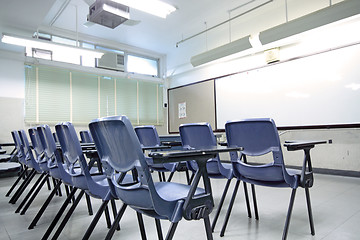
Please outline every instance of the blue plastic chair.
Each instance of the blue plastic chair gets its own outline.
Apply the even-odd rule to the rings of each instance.
[[[49,169],[47,165],[47,159],[44,155],[44,149],[41,142],[37,129],[37,127],[32,127],[28,129],[28,133],[31,141],[32,148],[34,151],[35,155],[35,159],[39,166],[42,171],[47,173],[48,179],[49,177]],[[47,180],[48,189],[51,190],[50,182],[48,181]]]
[[[309,189],[313,184],[313,177],[310,163],[309,168],[309,172],[305,172],[305,167],[302,171],[286,168],[284,161],[279,137],[275,122],[271,119],[247,119],[239,121],[230,121],[226,123],[225,127],[228,146],[240,146],[245,149],[239,155],[235,152],[231,153],[231,159],[234,170],[234,174],[238,179],[248,183],[271,187],[291,188],[292,190],[288,211],[283,233],[282,239],[286,239],[296,191],[299,186],[305,188],[311,234],[315,234],[310,200]],[[246,162],[246,156],[250,156],[254,157],[264,155],[272,152],[273,162],[266,164],[259,164],[254,165]],[[305,175],[304,181],[300,181],[301,174]],[[230,216],[231,208],[229,208],[228,216]],[[224,233],[226,225],[221,232]],[[308,149],[303,150],[309,151],[313,146]],[[309,159],[305,161],[310,161],[310,157]]]
[[[62,196],[60,186],[64,183],[67,195],[66,199],[47,230],[42,239],[47,239],[53,228],[56,224],[60,218],[62,213],[73,198],[75,193],[77,190],[76,188],[72,188],[72,181],[71,177],[66,173],[64,169],[64,165],[61,154],[58,150],[55,141],[54,137],[49,126],[47,125],[42,125],[37,127],[37,131],[33,132],[33,133],[37,134],[43,148],[43,152],[41,156],[40,167],[47,170],[49,174],[54,180],[54,188],[44,203],[31,223],[27,229],[33,229],[36,225],[38,221],[48,206],[55,194]],[[47,163],[46,167],[43,166]],[[70,185],[71,193],[69,187]]]
[[[91,168],[93,167],[95,163],[97,163],[98,171],[101,172],[102,172],[100,160],[96,151],[97,150],[90,149],[86,149],[88,150],[83,150],[83,152],[88,159],[90,159],[89,166]],[[92,144],[94,143],[93,139],[89,130],[84,130],[79,132],[80,136],[81,144]]]
[[[22,208],[21,214],[20,212],[21,215],[25,214],[27,210],[41,189],[44,184],[48,181],[48,173],[40,168],[40,166],[38,162],[34,156],[32,151],[26,134],[24,130],[20,130],[19,132],[19,136],[24,150],[25,158],[26,161],[28,166],[34,169],[37,173],[41,174],[37,180],[16,210],[15,213],[19,213]]]
[[[80,134],[80,138],[82,143],[93,143],[93,139],[89,131],[88,130],[84,130],[79,132]]]
[[[69,164],[69,166],[66,170],[72,177],[74,186],[75,186],[83,190],[89,195],[95,198],[100,199],[103,201],[92,222],[88,228],[83,238],[84,239],[88,239],[99,220],[99,219],[104,212],[109,229],[111,226],[108,207],[109,200],[111,202],[114,218],[116,218],[117,212],[114,199],[117,197],[111,193],[109,184],[106,178],[106,175],[101,172],[93,171],[87,162],[84,155],[74,127],[70,122],[65,122],[56,125],[55,127],[64,157]],[[120,211],[121,215],[124,213],[126,206],[124,204]],[[61,230],[56,232],[54,236],[59,236]],[[75,169],[80,165],[81,171]],[[131,176],[126,176],[127,180]],[[70,215],[65,217],[66,218],[70,217],[71,212]]]
[[[135,132],[130,122],[126,116],[116,116],[114,117],[107,117],[94,120],[89,124],[89,127],[104,168],[110,179],[116,195],[125,203],[139,213],[155,218],[156,224],[158,228],[159,240],[162,237],[159,220],[164,219],[169,220],[171,223],[166,239],[172,239],[178,223],[182,218],[184,213],[183,208],[191,187],[192,186],[170,182],[154,182],[140,144]],[[119,172],[122,175],[135,170],[137,174],[133,177],[133,182],[124,184],[115,172]],[[208,239],[212,239],[212,235],[209,223],[209,218],[207,214],[204,218]],[[195,188],[196,194],[200,194],[205,191],[199,188]],[[209,206],[210,213],[213,206]]]
[[[73,200],[72,206],[61,223],[53,237],[53,238],[57,238],[66,224],[68,220],[80,201],[85,192],[82,189],[76,198],[74,197],[76,192],[79,188],[79,186],[75,185],[73,181],[72,175],[67,171],[68,168],[73,167],[67,158],[63,158],[62,155],[56,145],[54,136],[57,135],[52,133],[48,125],[42,125],[37,128],[39,135],[41,141],[44,148],[44,154],[48,161],[48,166],[50,175],[57,179],[61,183],[65,183],[65,188],[67,192],[67,197],[63,204],[56,215],[45,233],[42,238],[43,240],[48,238],[65,210],[70,201]],[[89,214],[92,215],[91,204],[89,200],[87,201]],[[74,168],[71,170],[81,172],[80,168],[76,169]],[[71,192],[67,189],[69,185]]]
[[[25,149],[23,144],[20,138],[19,133],[18,131],[12,131],[11,133],[15,144],[16,150],[16,154],[18,161],[22,166],[22,171],[20,174],[18,178],[14,183],[6,195],[7,196],[9,196],[18,183],[19,183],[20,179],[24,178],[24,180],[21,184],[17,189],[13,196],[10,198],[9,203],[15,204],[26,188],[30,183],[34,177],[36,173],[36,169],[32,168],[34,166],[29,166],[26,157]]]
[[[19,183],[21,179],[26,179],[27,173],[27,167],[25,164],[24,154],[22,149],[21,149],[19,136],[18,138],[15,136],[19,134],[15,131],[12,131],[11,133],[15,146],[15,150],[14,154],[15,158],[21,166],[21,167],[18,178],[16,180],[12,185],[8,191],[5,196],[8,197],[10,196],[12,192],[16,187],[18,183]]]
[[[206,148],[213,147],[217,146],[217,141],[210,124],[208,123],[191,123],[189,124],[181,124],[179,128],[180,135],[184,150],[185,149],[201,149]],[[218,154],[217,157],[207,161],[207,170],[209,178],[222,179],[228,179],[226,184],[221,198],[219,204],[218,208],[213,220],[212,225],[212,231],[214,231],[215,227],[223,205],[228,189],[233,178],[233,171],[231,163],[222,163]],[[244,181],[244,190],[247,209],[248,213],[248,217],[251,218],[251,213],[247,187]],[[195,172],[198,168],[198,167],[195,161],[188,161],[188,167],[191,171]],[[253,188],[253,193],[254,205],[256,206],[255,190]],[[237,191],[239,184],[238,180],[233,191]],[[255,211],[256,219],[258,219],[257,211]]]
[[[134,129],[142,147],[158,147],[162,145],[156,129],[155,126],[149,125],[145,126],[138,126],[134,128]],[[157,171],[158,172],[160,181],[166,181],[170,182],[175,172],[177,167],[177,163],[173,163],[157,164],[152,163],[152,159],[148,157],[146,157],[146,159],[151,170]],[[165,172],[170,172],[170,174],[168,178],[168,180],[166,180],[165,176]]]

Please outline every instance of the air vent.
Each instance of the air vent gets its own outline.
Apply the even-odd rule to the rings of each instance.
[[[112,52],[107,52],[109,53],[105,53],[101,58],[97,60],[97,66],[98,68],[111,69],[109,70],[124,71],[125,69],[124,64],[125,60],[124,59],[124,55]]]
[[[274,48],[272,49],[271,49],[264,51],[265,59],[266,63],[269,64],[280,61],[280,52],[279,54],[280,49],[278,48]]]

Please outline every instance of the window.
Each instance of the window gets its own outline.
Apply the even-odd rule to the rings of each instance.
[[[154,76],[158,76],[158,60],[154,59],[147,58],[139,56],[131,55],[129,54],[127,58],[127,72],[130,72],[142,74]]]
[[[82,55],[81,60],[81,65],[84,66],[91,67],[95,67],[96,58],[87,57],[83,57]],[[82,42],[82,47],[84,48],[91,49],[95,49],[95,48],[94,44],[93,44]]]
[[[53,35],[35,32],[34,36],[42,40],[75,47],[79,47],[88,49],[99,50],[105,53],[101,59],[94,58],[94,57],[74,55],[72,50],[66,51],[37,49],[29,47],[26,48],[26,55],[32,57],[54,61],[69,63],[89,67],[94,67],[103,68],[111,70],[141,74],[155,77],[159,77],[160,68],[159,59],[127,52],[120,50],[94,44]]]
[[[163,123],[162,104],[163,96],[162,84],[130,79],[123,77],[103,76],[59,68],[39,65],[25,65],[25,121],[28,123],[57,123],[63,121],[68,121],[78,124],[87,124],[93,119],[106,116],[117,115],[125,115],[131,120],[133,124],[151,124],[158,125]]]

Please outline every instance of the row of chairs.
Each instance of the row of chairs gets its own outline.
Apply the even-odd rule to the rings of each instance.
[[[227,145],[231,147],[242,147],[245,149],[239,153],[233,152],[230,154],[231,164],[222,162],[219,156],[208,160],[207,165],[207,170],[209,178],[222,179],[226,179],[227,181],[215,215],[212,222],[212,232],[214,230],[228,190],[231,180],[235,178],[236,182],[230,202],[220,234],[220,236],[224,236],[241,180],[243,181],[244,193],[248,215],[249,219],[252,217],[250,206],[249,196],[246,184],[250,182],[256,221],[259,219],[255,189],[255,185],[274,187],[287,187],[292,189],[292,191],[282,238],[286,240],[290,221],[291,215],[296,193],[296,189],[300,186],[305,189],[311,235],[315,235],[309,190],[313,183],[313,175],[312,171],[311,160],[306,158],[304,164],[308,164],[302,170],[298,170],[286,168],[284,161],[279,137],[275,123],[272,119],[248,119],[243,121],[228,121],[225,126]],[[201,149],[215,147],[217,144],[216,138],[209,123],[193,123],[180,125],[179,130],[183,149]],[[143,145],[159,145],[160,141],[155,128],[152,126],[134,128],[139,137],[140,141]],[[247,162],[247,157],[254,157],[266,155],[267,154],[273,154],[267,157],[273,159],[266,164],[256,163],[254,165]],[[193,172],[197,171],[197,166],[194,160],[187,163],[187,168]],[[176,166],[163,168],[162,171],[168,170],[173,174],[176,170]],[[315,146],[310,146],[305,149],[301,147],[301,150],[308,151]]]
[[[54,183],[54,187],[46,200],[30,224],[28,228],[33,229],[37,224],[44,212],[55,195],[61,195],[61,185],[65,185],[67,196],[61,207],[42,238],[47,240],[72,200],[73,203],[60,224],[52,239],[57,239],[84,194],[87,200],[89,215],[92,215],[92,208],[89,196],[102,200],[103,202],[93,219],[89,227],[85,233],[84,239],[88,239],[104,211],[108,227],[109,229],[111,225],[108,203],[110,200],[113,211],[115,217],[117,213],[115,202],[110,192],[109,185],[106,178],[106,175],[97,168],[91,168],[92,158],[89,165],[82,153],[78,156],[74,155],[74,146],[66,142],[66,136],[62,135],[59,139],[61,143],[61,152],[48,125],[37,126],[37,128],[29,128],[29,135],[31,139],[32,147],[36,156],[34,156],[24,130],[17,131],[13,131],[12,134],[17,150],[17,157],[19,161],[24,167],[19,177],[12,186],[7,194],[9,196],[20,180],[24,177],[24,180],[10,199],[10,203],[15,204],[32,180],[37,172],[40,175],[37,180],[20,204],[16,210],[16,213],[25,214],[27,210],[45,183],[48,182],[48,187],[50,191],[49,179],[53,179]],[[58,135],[61,134],[61,125],[57,125],[56,128]],[[80,192],[75,199],[76,191]]]
[[[56,144],[49,127],[45,125],[29,129],[29,133],[34,150],[37,156],[39,167],[30,164],[29,157],[24,161],[19,157],[20,162],[45,176],[51,176],[59,181],[52,192],[54,196],[62,181],[73,188],[62,207],[63,211],[72,198],[78,188],[80,193],[57,230],[53,239],[58,237],[81,197],[85,193],[104,201],[84,237],[85,240],[89,237],[100,216],[104,210],[110,228],[109,214],[106,210],[108,201],[112,203],[114,216],[114,220],[106,239],[110,239],[128,205],[136,211],[142,238],[146,238],[145,230],[142,219],[142,213],[155,219],[159,239],[163,239],[160,219],[167,219],[172,223],[165,239],[172,239],[176,228],[183,215],[182,208],[192,186],[167,181],[154,182],[150,171],[170,172],[169,181],[174,172],[180,169],[178,163],[160,164],[154,164],[151,159],[144,154],[143,147],[161,145],[155,126],[145,126],[133,128],[129,120],[124,115],[93,120],[88,126],[92,134],[86,134],[88,138],[92,137],[97,149],[96,155],[89,153],[92,159],[100,159],[103,167],[92,170],[86,160],[75,130],[71,123],[63,123],[56,125],[55,129],[62,151],[61,155],[56,149]],[[240,182],[243,181],[244,193],[249,217],[251,217],[250,204],[246,184],[250,182],[256,219],[258,219],[258,212],[254,185],[277,187],[288,187],[293,188],[282,239],[286,239],[297,186],[305,187],[311,231],[315,235],[313,224],[309,193],[309,189],[312,185],[312,177],[311,164],[307,172],[307,184],[300,181],[301,172],[286,168],[283,159],[280,142],[275,123],[270,119],[253,119],[248,120],[227,122],[225,127],[228,146],[244,147],[244,151],[231,153],[231,165],[221,162],[219,156],[213,159],[209,159],[206,166],[209,178],[222,178],[227,180],[217,211],[211,226],[208,214],[203,215],[208,240],[211,238],[232,178],[237,180],[220,235],[224,235]],[[202,149],[216,146],[217,142],[210,125],[206,123],[197,124],[183,124],[179,128],[183,149]],[[246,157],[263,155],[268,153],[273,153],[273,162],[265,165],[254,165],[247,163]],[[60,210],[42,239],[47,239],[62,214]],[[189,161],[185,163],[188,169],[193,172],[199,171],[195,161]],[[114,199],[119,199],[124,203],[121,209],[117,214]],[[195,192],[199,196],[204,193],[204,189],[198,187]],[[46,161],[48,169],[40,167],[42,161]],[[38,147],[40,141],[44,149],[42,154]],[[23,154],[28,154],[32,150],[26,150]],[[20,137],[25,132],[20,131]],[[19,140],[25,142],[23,137]],[[42,186],[46,180],[41,181]],[[30,172],[29,177],[34,174]],[[212,211],[211,206],[208,213]]]

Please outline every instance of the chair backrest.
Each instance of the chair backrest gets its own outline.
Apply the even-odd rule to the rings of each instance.
[[[17,156],[19,162],[26,165],[25,154],[24,149],[22,145],[18,131],[12,131],[11,134],[14,141],[15,146],[17,153],[16,152]]]
[[[182,124],[179,126],[179,130],[182,144],[184,149],[198,149],[216,147],[217,145],[217,141],[210,124],[208,123],[192,123],[188,124]],[[223,176],[227,178],[232,178],[232,171],[223,167],[218,155],[216,156],[218,157],[207,160],[207,167],[208,173],[210,177],[219,177]],[[195,161],[188,162],[188,167],[192,170],[196,170],[197,166]]]
[[[40,169],[34,157],[32,150],[31,150],[29,142],[25,131],[24,130],[20,130],[19,132],[19,136],[24,150],[25,158],[25,159],[29,165],[30,166],[35,169],[35,170],[40,171]]]
[[[58,138],[56,133],[54,133],[56,132],[52,133],[54,141],[56,142],[54,143],[58,143]]]
[[[90,133],[90,131],[86,130],[82,130],[84,131],[80,131],[80,138],[82,143],[92,143],[94,142],[92,137]]]
[[[65,122],[56,125],[55,128],[58,139],[61,146],[62,152],[66,160],[69,164],[68,169],[72,174],[74,169],[76,163],[79,163],[83,173],[89,176],[90,175],[88,167],[82,151],[82,149],[74,127],[70,122]]]
[[[55,140],[51,131],[50,127],[47,125],[42,125],[37,127],[37,129],[39,136],[41,142],[44,149],[44,153],[46,157],[48,162],[48,166],[50,167],[54,165],[58,166],[58,160],[60,160],[61,159],[56,146]]]
[[[282,182],[287,181],[288,175],[284,164],[280,141],[277,129],[273,119],[267,119],[262,118],[258,119],[248,119],[237,121],[229,121],[225,124],[225,128],[228,146],[235,146],[244,148],[239,157],[250,156],[260,156],[271,152],[272,154],[273,162],[268,164],[258,165],[250,165],[238,160],[237,154],[232,153],[231,158],[234,168],[234,174],[238,177],[244,177],[250,179],[266,182]]]
[[[30,145],[28,139],[24,130],[19,130],[18,133],[19,133],[19,137],[21,141],[22,145],[24,149],[24,152],[26,156],[31,155],[32,155],[32,150],[31,152]]]
[[[33,127],[28,129],[28,132],[31,140],[32,146],[35,152],[37,160],[39,163],[42,153],[43,155],[44,150],[36,127]]]
[[[146,147],[151,146],[160,146],[161,144],[160,139],[159,137],[156,129],[155,126],[149,125],[145,126],[138,126],[134,128],[134,129],[139,140],[141,145]]]
[[[140,143],[129,120],[124,116],[115,116],[113,117],[106,117],[94,120],[89,124],[89,128],[94,140],[95,145],[102,162],[105,162],[105,165],[109,164],[114,170],[121,172],[128,172],[135,168],[136,165],[146,165],[146,164]]]
[[[182,124],[179,126],[179,130],[182,144],[184,149],[185,148],[189,149],[193,148],[198,149],[212,147],[217,145],[216,139],[211,127],[209,123],[191,123],[189,124]]]

